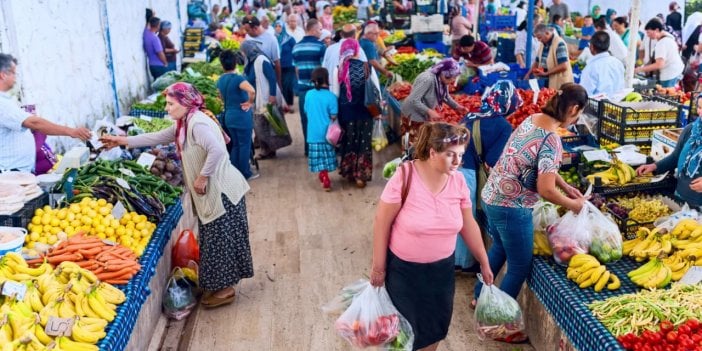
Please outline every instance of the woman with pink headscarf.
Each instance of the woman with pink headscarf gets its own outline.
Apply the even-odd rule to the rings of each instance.
[[[338,120],[344,132],[340,145],[341,162],[340,167],[340,175],[350,181],[355,183],[358,188],[363,188],[372,178],[372,170],[373,166],[372,159],[371,137],[373,126],[373,118],[365,105],[365,84],[370,72],[368,65],[358,59],[360,47],[357,40],[350,38],[343,41],[340,50],[340,60],[338,77],[340,89]]]
[[[177,151],[181,159],[185,186],[200,224],[198,237],[200,250],[199,284],[205,291],[201,303],[206,307],[215,307],[231,303],[235,297],[235,286],[240,279],[253,277],[253,267],[249,239],[247,214],[244,195],[250,189],[243,175],[230,163],[225,144],[229,141],[216,119],[204,106],[204,97],[190,84],[179,82],[168,87],[163,93],[166,97],[166,110],[171,118],[176,121],[175,125],[158,132],[129,137],[119,136],[107,136],[100,138],[106,147],[125,146],[134,148],[159,145],[166,145],[175,142]]]

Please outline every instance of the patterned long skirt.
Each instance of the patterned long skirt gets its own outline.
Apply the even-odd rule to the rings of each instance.
[[[223,193],[222,198],[226,213],[208,224],[201,224],[200,229],[199,242],[201,254],[199,272],[199,282],[202,289],[210,291],[219,290],[236,285],[241,279],[254,277],[252,258],[249,240],[249,233],[245,198],[243,198],[235,205]]]
[[[372,181],[372,171],[373,167],[372,160],[371,138],[373,126],[373,119],[364,119],[340,124],[344,132],[340,145],[340,152],[341,158],[340,167],[340,175],[352,181],[355,180]]]

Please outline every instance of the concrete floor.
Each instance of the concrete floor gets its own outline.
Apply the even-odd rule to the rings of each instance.
[[[373,218],[376,204],[385,184],[380,171],[384,162],[399,155],[399,149],[393,145],[374,157],[375,168],[374,179],[365,189],[358,189],[339,178],[337,173],[332,174],[333,192],[323,193],[316,176],[308,171],[303,152],[302,134],[298,114],[286,117],[293,135],[294,144],[279,151],[277,159],[260,161],[261,177],[250,182],[252,190],[247,196],[251,243],[255,268],[255,277],[241,282],[237,288],[237,300],[231,305],[212,310],[199,309],[193,312],[182,335],[178,349],[191,351],[276,350],[353,350],[346,342],[335,334],[333,317],[323,314],[319,307],[334,297],[341,287],[367,275],[370,266]],[[440,345],[439,350],[474,351],[482,350],[499,351],[534,350],[530,346],[506,344],[478,339],[473,316],[468,304],[476,280],[474,275],[462,274],[456,275],[457,283],[454,314],[448,338]]]

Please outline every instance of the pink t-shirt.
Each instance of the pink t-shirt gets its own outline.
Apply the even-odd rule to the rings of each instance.
[[[447,258],[455,251],[457,233],[463,228],[463,220],[462,209],[471,208],[470,194],[463,175],[458,171],[450,175],[446,185],[438,194],[432,194],[425,185],[415,167],[413,171],[413,177],[405,203],[395,219],[391,229],[389,247],[393,253],[403,260],[418,263],[428,263]],[[396,204],[401,202],[402,173],[399,169],[388,182],[381,196],[383,202]]]

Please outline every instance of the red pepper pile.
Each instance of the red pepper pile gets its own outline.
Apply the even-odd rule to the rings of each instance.
[[[377,346],[382,345],[391,341],[397,336],[400,331],[400,321],[397,314],[379,316],[376,320],[369,323],[366,321],[356,320],[350,326],[345,322],[337,320],[335,327],[341,336],[347,340],[353,345],[360,348],[365,348],[371,346]]]
[[[451,97],[460,105],[465,107],[470,112],[477,112],[480,110],[481,102],[481,95],[474,95],[456,94]],[[437,112],[442,116],[442,121],[446,123],[453,124],[459,124],[464,118],[466,116],[459,113],[453,109],[448,105],[443,103],[441,109],[437,108]]]
[[[396,48],[397,53],[408,54],[418,53],[417,52],[417,51],[414,47],[408,46],[402,46]]]
[[[412,84],[408,82],[403,81],[401,82],[396,82],[392,84],[392,85],[388,87],[388,91],[396,100],[400,101],[404,99],[410,95],[412,88]]]
[[[671,322],[667,321],[662,321],[658,327],[658,331],[644,331],[640,337],[630,332],[617,338],[619,342],[626,350],[633,351],[702,351],[702,325],[695,319],[691,319],[675,328]]]
[[[523,103],[514,113],[507,117],[507,119],[513,127],[515,129],[528,117],[533,114],[541,112],[541,108],[546,104],[549,99],[555,95],[555,90],[548,88],[543,88],[539,93],[536,104],[532,103],[533,101],[534,92],[531,90],[517,89]]]

